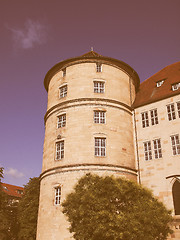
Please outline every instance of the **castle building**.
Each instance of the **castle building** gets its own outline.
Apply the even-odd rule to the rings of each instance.
[[[17,203],[18,205],[20,199],[21,199],[23,194],[24,188],[22,187],[17,186],[5,183],[1,183],[2,187],[2,190],[7,194],[8,198],[8,205],[11,206],[17,206]]]
[[[152,190],[155,196],[165,204],[167,208],[173,211],[174,220],[173,227],[174,233],[170,239],[180,239],[180,62],[168,66],[163,69],[145,81],[141,83],[134,103],[133,103],[135,123],[136,160],[139,165],[139,177],[142,184]]]
[[[180,151],[179,133],[180,125],[180,97],[178,101],[180,90],[180,63],[168,67],[141,84],[137,73],[127,64],[118,60],[100,55],[93,50],[81,56],[65,60],[52,67],[45,76],[44,85],[48,93],[47,111],[44,118],[45,122],[45,133],[42,171],[41,176],[40,201],[38,219],[37,240],[68,240],[72,239],[71,235],[68,230],[69,224],[62,212],[61,202],[65,199],[66,195],[71,192],[74,186],[83,175],[90,172],[101,176],[108,175],[121,176],[134,181],[138,181],[152,190],[170,209],[174,209],[174,215],[179,215],[179,182],[180,166],[178,162]]]

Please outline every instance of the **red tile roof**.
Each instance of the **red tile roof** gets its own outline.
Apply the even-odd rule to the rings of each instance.
[[[17,192],[19,191],[17,190],[22,191],[25,189],[22,187],[17,186],[4,183],[1,183],[3,188],[3,191],[10,196],[14,197],[18,197],[18,198],[22,197],[22,194]]]
[[[164,99],[175,95],[180,94],[180,87],[178,90],[174,91],[172,89],[172,84],[174,84],[180,82],[180,62],[177,62],[166,67],[143,82],[140,85],[139,91],[137,93],[135,101],[133,105],[134,109],[135,108]],[[164,83],[159,87],[156,86],[157,82],[163,80],[164,80]]]

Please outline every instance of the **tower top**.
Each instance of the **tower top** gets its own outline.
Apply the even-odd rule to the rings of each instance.
[[[109,57],[103,56],[96,52],[91,48],[91,51],[88,52],[80,56],[71,58],[68,59],[58,63],[51,68],[47,73],[44,80],[44,85],[46,90],[48,91],[49,82],[54,75],[55,74],[62,69],[75,64],[93,62],[101,62],[99,63],[110,65],[121,69],[125,72],[132,78],[136,81],[135,82],[136,91],[138,90],[140,82],[139,76],[138,75],[134,69],[126,63],[122,61]]]

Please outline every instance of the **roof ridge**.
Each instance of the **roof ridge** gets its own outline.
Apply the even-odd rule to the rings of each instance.
[[[103,55],[101,55],[96,52],[92,50],[80,56],[85,57],[99,57]]]

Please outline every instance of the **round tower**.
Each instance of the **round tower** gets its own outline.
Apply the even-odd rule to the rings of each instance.
[[[67,194],[71,192],[76,182],[85,174],[90,172],[101,175],[107,175],[122,176],[136,181],[137,173],[135,163],[133,136],[133,123],[131,106],[134,100],[136,92],[139,86],[139,78],[137,74],[130,66],[123,62],[112,58],[102,56],[95,52],[91,51],[79,57],[68,59],[57,64],[49,70],[45,77],[44,85],[48,93],[48,98],[47,111],[45,115],[45,133],[43,159],[43,164],[41,176],[40,202],[38,220],[37,240],[68,240],[72,239],[68,229],[69,225],[63,213],[61,204]]]

